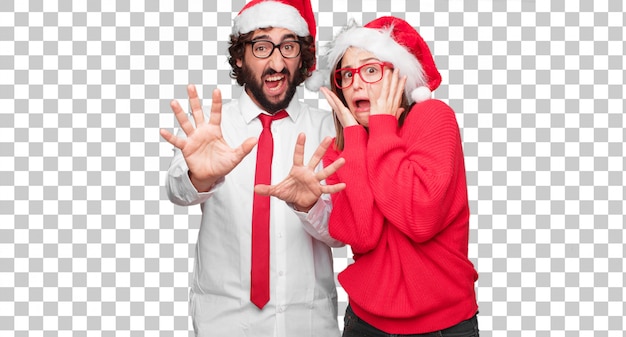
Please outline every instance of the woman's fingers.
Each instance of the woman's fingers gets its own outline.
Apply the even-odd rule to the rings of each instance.
[[[357,123],[354,117],[350,111],[339,98],[335,93],[324,87],[319,90],[321,90],[328,102],[332,109],[337,115],[337,117],[341,123],[344,128],[348,126],[356,125]]]
[[[377,98],[371,84],[368,86],[367,91],[370,98],[375,97],[374,99],[371,99],[372,106],[370,112],[372,115],[377,114],[387,114],[399,117],[399,111],[404,93],[404,90],[406,82],[406,76],[400,77],[398,68],[397,68],[392,71],[387,71],[384,76],[380,91]]]
[[[394,102],[396,102],[396,110],[401,104],[404,95],[405,87],[407,79],[406,75],[400,78],[396,89],[393,96],[394,96]]]

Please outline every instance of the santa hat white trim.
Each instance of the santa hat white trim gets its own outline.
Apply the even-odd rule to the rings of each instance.
[[[407,75],[407,81],[405,87],[405,91],[409,103],[422,101],[430,97],[430,90],[421,65],[415,56],[404,47],[395,41],[392,36],[393,27],[388,27],[384,29],[376,29],[358,26],[353,20],[326,48],[326,53],[323,57],[329,70],[323,71],[318,70],[312,77],[321,78],[325,78],[318,87],[309,89],[316,91],[323,85],[329,85],[330,73],[334,71],[339,61],[349,47],[354,47],[365,50],[372,53],[382,61],[393,63],[400,71],[400,76]]]
[[[239,15],[234,18],[232,33],[236,35],[244,34],[260,28],[277,27],[284,28],[292,31],[299,36],[310,36],[309,28],[306,21],[302,17],[300,13],[295,7],[276,1],[264,1],[242,11]]]

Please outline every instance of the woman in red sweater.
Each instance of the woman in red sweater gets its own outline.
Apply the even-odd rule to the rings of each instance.
[[[340,158],[345,158],[345,166],[326,179],[327,184],[346,183],[346,189],[331,196],[333,205],[329,226],[330,235],[351,246],[355,261],[339,274],[338,279],[348,295],[350,304],[345,314],[344,337],[359,336],[411,336],[433,333],[437,336],[478,336],[477,315],[478,309],[474,287],[478,274],[468,257],[469,209],[462,143],[454,111],[441,100],[430,99],[430,94],[442,81],[428,47],[415,29],[402,19],[384,16],[362,27],[351,25],[337,36],[325,56],[331,69],[331,90],[321,88],[336,117],[337,137],[323,159],[325,167]]]

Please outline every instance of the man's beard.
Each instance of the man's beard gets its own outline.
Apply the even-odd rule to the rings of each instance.
[[[286,91],[284,99],[276,103],[270,101],[263,91],[263,87],[264,83],[259,79],[255,78],[252,72],[243,64],[240,75],[245,83],[246,89],[253,97],[267,112],[274,113],[287,108],[289,104],[296,92],[297,88],[292,79],[289,72],[286,68],[280,73],[284,75],[287,80],[288,89]],[[261,77],[278,73],[272,69],[268,69]]]

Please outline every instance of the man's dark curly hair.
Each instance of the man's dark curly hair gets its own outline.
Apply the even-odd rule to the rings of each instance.
[[[243,86],[244,85],[242,77],[240,76],[242,68],[238,67],[236,63],[238,59],[244,59],[244,55],[246,43],[252,40],[252,36],[254,32],[251,32],[239,35],[230,35],[230,45],[228,49],[230,55],[228,61],[232,68],[230,74],[231,78],[235,79],[239,85]],[[309,69],[315,62],[314,39],[310,36],[302,37],[298,35],[298,39],[301,43],[301,55],[300,55],[302,64],[298,73],[295,77],[295,84],[298,85],[312,75]]]

